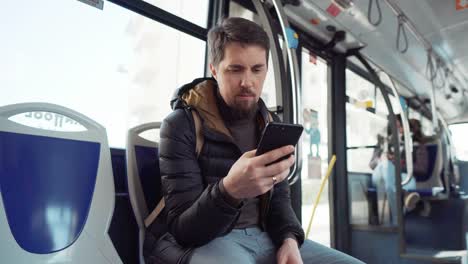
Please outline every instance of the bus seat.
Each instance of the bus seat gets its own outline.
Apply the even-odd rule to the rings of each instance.
[[[443,181],[444,173],[444,154],[442,150],[442,144],[441,140],[436,140],[435,142],[423,145],[427,149],[428,157],[428,166],[426,174],[420,174],[414,173],[414,177],[416,182],[416,189],[409,189],[408,192],[415,192],[419,193],[421,197],[441,196],[440,194],[446,190],[444,184],[444,179]],[[416,153],[416,145],[414,151],[413,149],[413,154]]]
[[[141,125],[130,129],[128,133],[127,144],[127,180],[130,199],[134,214],[138,225],[139,233],[138,242],[139,240],[139,253],[140,263],[144,263],[143,252],[143,246],[145,235],[145,228],[144,220],[156,206],[162,196],[161,191],[161,183],[159,167],[158,143],[142,137],[141,134],[147,131],[159,129],[161,124],[160,122],[154,122]]]
[[[24,103],[0,107],[0,256],[5,263],[122,263],[108,235],[108,230],[114,207],[114,187],[109,148],[105,128],[83,115],[72,110],[57,105],[45,103]]]

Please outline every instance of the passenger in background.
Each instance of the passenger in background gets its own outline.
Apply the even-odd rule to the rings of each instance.
[[[373,169],[372,178],[372,182],[380,194],[386,194],[389,206],[391,223],[396,226],[397,220],[395,173],[394,156],[395,151],[391,143],[392,134],[390,132],[386,143],[382,136],[378,134],[378,147],[375,149],[369,165]],[[426,147],[423,145],[431,139],[423,135],[420,123],[417,119],[410,119],[409,123],[413,141],[413,175],[424,175],[428,173],[429,158]],[[408,190],[416,189],[416,182],[413,176],[408,183],[402,186],[403,190],[404,204],[404,212],[412,211],[420,201],[420,197],[418,193],[414,192],[408,192]],[[407,177],[407,167],[404,148],[400,147],[398,151],[400,151],[401,177],[402,180]],[[404,142],[402,121],[400,115],[396,115],[398,136],[400,137],[400,146],[403,146],[402,142]],[[384,145],[388,145],[386,153]]]
[[[210,58],[210,69],[214,78],[197,79],[181,88],[172,104],[174,110],[164,121],[161,128],[160,163],[169,232],[154,245],[145,245],[145,256],[147,263],[177,263],[188,254],[192,254],[189,263],[195,264],[226,263],[238,264],[271,263],[289,264],[306,263],[363,263],[342,253],[305,239],[303,230],[292,208],[288,181],[286,179],[295,157],[267,165],[294,151],[294,146],[285,146],[259,156],[255,156],[260,134],[266,122],[280,119],[268,111],[260,97],[268,68],[269,40],[265,31],[255,23],[241,18],[229,18],[208,32],[208,43]],[[195,111],[202,121],[203,146],[197,157],[196,145],[198,141],[191,110]]]
[[[432,140],[430,137],[425,136],[422,132],[421,124],[419,120],[415,119],[410,119],[409,121],[410,129],[412,134],[413,144],[417,148],[412,148],[415,150],[413,154],[413,175],[417,176],[420,175],[426,175],[428,172],[429,158],[427,150],[424,146],[427,143]]]

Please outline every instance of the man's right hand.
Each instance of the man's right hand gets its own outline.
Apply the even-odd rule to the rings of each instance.
[[[228,194],[234,198],[239,199],[253,198],[266,192],[273,188],[274,184],[282,181],[289,175],[289,168],[295,163],[294,155],[292,155],[287,159],[277,162],[267,166],[266,165],[294,152],[294,147],[289,145],[270,151],[259,156],[255,156],[256,150],[254,150],[244,153],[234,164],[231,168],[228,174],[223,180],[224,188]]]

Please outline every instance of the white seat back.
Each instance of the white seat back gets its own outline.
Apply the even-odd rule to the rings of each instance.
[[[105,128],[83,115],[65,107],[46,103],[24,103],[0,107],[0,256],[5,263],[122,263],[108,235],[108,231],[114,208],[114,185],[109,148]],[[40,123],[39,127],[30,127],[30,123]]]
[[[148,215],[156,206],[161,196],[161,188],[160,184],[158,142],[152,141],[144,138],[140,135],[146,131],[159,129],[161,125],[160,121],[141,125],[130,129],[128,133],[127,144],[127,176],[128,190],[131,203],[139,229],[139,251],[140,263],[144,263],[143,252],[143,245],[145,234],[145,227],[144,220]]]

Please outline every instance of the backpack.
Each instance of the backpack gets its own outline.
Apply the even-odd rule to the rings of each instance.
[[[155,208],[153,210],[144,220],[146,231],[143,247],[143,253],[145,262],[149,264],[166,263],[187,263],[190,256],[191,248],[184,248],[178,245],[174,237],[168,234],[167,217],[167,210],[164,210],[165,206],[164,197],[162,197]],[[197,111],[189,108],[186,108],[187,115],[191,115],[188,113],[190,110],[194,123],[196,138],[196,146],[195,150],[198,157],[203,146],[204,140],[201,128],[201,120]]]
[[[197,157],[199,156],[204,143],[204,138],[201,129],[201,120],[199,115],[197,111],[195,110],[188,110],[186,111],[190,111],[193,119],[194,123],[196,138],[196,147],[195,149]],[[148,228],[155,220],[161,213],[165,206],[164,197],[162,197],[155,208],[153,210],[144,220],[145,227]]]

